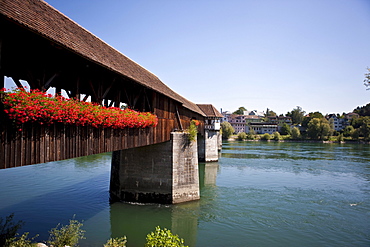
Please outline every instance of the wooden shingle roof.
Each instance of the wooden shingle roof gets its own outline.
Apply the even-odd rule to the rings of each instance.
[[[26,28],[79,55],[89,60],[114,72],[129,78],[137,83],[167,96],[183,104],[183,106],[202,115],[204,114],[195,104],[187,100],[173,91],[156,76],[115,49],[48,4],[41,0],[0,0],[0,15]]]
[[[213,105],[209,104],[197,104],[198,107],[203,111],[207,118],[208,117],[213,117],[222,118],[223,116]]]

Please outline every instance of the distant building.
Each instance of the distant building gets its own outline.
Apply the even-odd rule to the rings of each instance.
[[[339,131],[343,130],[345,127],[350,125],[350,120],[355,117],[359,117],[360,116],[356,113],[351,112],[351,113],[344,114],[344,116],[343,117],[339,117],[335,114],[330,114],[325,117],[330,121],[330,119],[332,119],[334,127],[334,130]]]
[[[229,122],[229,116],[232,115],[232,112],[228,111],[227,111],[220,113],[224,116],[221,118],[221,122]]]
[[[256,135],[257,134],[266,134],[264,133],[272,134],[277,131],[278,131],[278,124],[274,123],[262,122],[258,123],[250,123],[247,127],[247,134],[252,128]]]
[[[268,122],[277,123],[279,125],[283,124],[284,123],[289,124],[287,125],[291,125],[292,124],[292,120],[291,117],[287,116],[268,116],[267,119],[268,117]]]
[[[244,110],[243,115],[248,116],[246,115],[253,116],[257,116],[261,118],[265,116],[265,113],[264,112],[260,112],[256,110],[251,110],[253,111],[245,111]]]
[[[332,119],[334,130],[339,131],[343,129],[344,129],[347,124],[345,124],[349,121],[348,120],[344,118],[340,118],[335,114],[330,114],[325,117],[330,121]]]
[[[209,104],[197,104],[198,107],[203,111],[206,116],[205,121],[205,129],[212,130],[220,130],[220,123],[222,118],[224,117],[213,105]]]
[[[284,123],[291,127],[292,123],[292,121],[291,117],[287,116],[268,116],[267,119],[268,117],[268,122],[271,123],[277,124],[278,128],[277,132],[278,131],[280,131],[282,126]]]
[[[245,120],[245,116],[243,115],[237,115],[233,114],[228,117],[228,121],[234,129],[235,133],[245,132],[246,123]]]
[[[352,113],[348,113],[344,115],[345,118],[349,120],[353,119],[351,118],[355,118],[359,117],[359,114],[351,112]]]

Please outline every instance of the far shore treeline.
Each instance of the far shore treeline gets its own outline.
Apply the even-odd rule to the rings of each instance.
[[[370,142],[370,103],[364,106],[359,106],[352,111],[350,119],[348,117],[348,113],[324,115],[318,111],[307,113],[302,108],[298,106],[286,114],[281,114],[279,115],[272,110],[267,109],[260,121],[268,122],[273,117],[290,117],[292,124],[280,123],[276,132],[272,133],[257,133],[251,128],[247,128],[246,132],[240,131],[236,132],[235,130],[229,122],[225,121],[221,122],[222,135],[223,139],[227,139],[232,138],[240,140],[274,140],[278,141],[283,140],[304,140],[321,141],[342,142],[346,141],[365,142]],[[334,128],[334,119],[340,120],[345,118],[346,125],[340,130]],[[248,110],[244,107],[239,107],[239,109],[233,112],[234,115],[241,115]],[[246,121],[245,126],[251,125]]]

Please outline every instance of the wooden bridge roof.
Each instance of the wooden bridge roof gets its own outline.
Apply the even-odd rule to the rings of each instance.
[[[203,111],[206,116],[207,117],[211,117],[222,118],[223,116],[213,105],[209,104],[197,104],[198,107]]]
[[[129,78],[137,83],[167,96],[183,104],[183,106],[203,116],[204,115],[197,105],[181,96],[172,90],[166,85],[156,76],[109,45],[54,8],[47,3],[41,0],[0,0],[0,14],[24,27],[75,53],[95,63],[121,75]]]

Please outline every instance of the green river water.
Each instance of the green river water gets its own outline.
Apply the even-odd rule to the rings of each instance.
[[[22,220],[26,223],[20,232],[30,232],[30,237],[39,234],[38,241],[47,240],[49,230],[59,223],[65,224],[75,215],[76,219],[83,221],[86,239],[80,241],[80,246],[102,246],[110,237],[127,236],[128,240],[127,247],[144,246],[145,236],[159,226],[168,228],[182,237],[187,245],[211,247],[222,246],[370,246],[370,145],[352,144],[292,143],[260,142],[235,142],[224,142],[219,162],[199,164],[201,199],[197,201],[175,205],[148,205],[117,203],[109,204],[110,153],[23,167],[0,170],[0,218],[14,213],[16,220]]]

